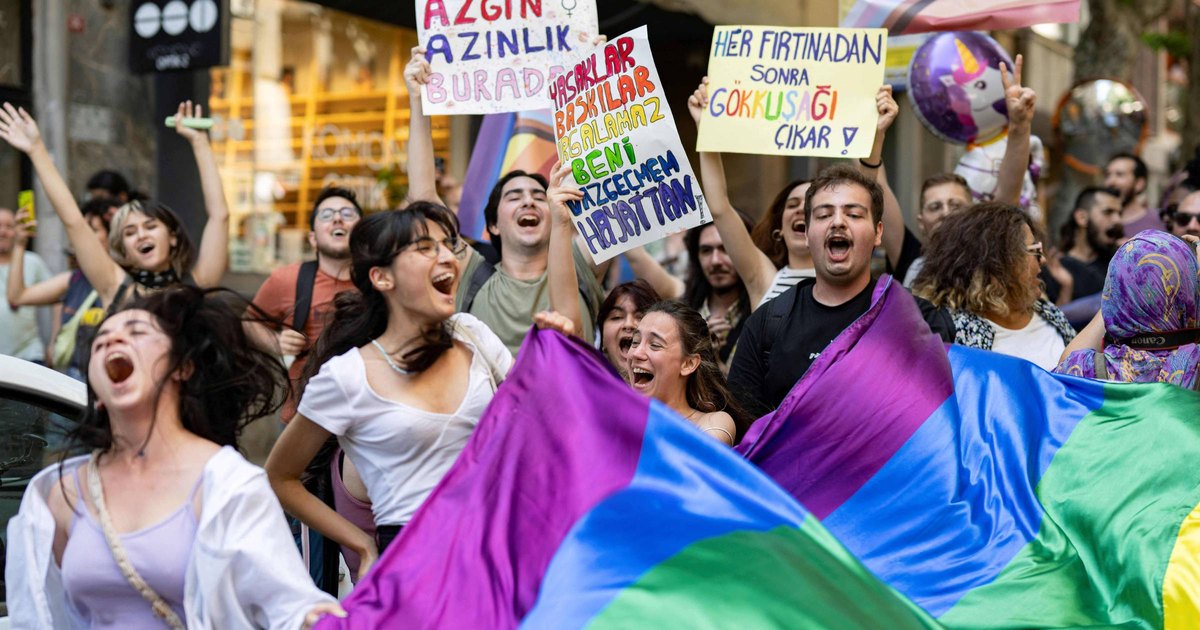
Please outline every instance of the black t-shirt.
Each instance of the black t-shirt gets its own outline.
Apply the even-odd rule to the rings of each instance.
[[[783,300],[778,307],[790,303],[789,310],[774,325],[774,330],[768,330],[772,301],[755,311],[746,321],[728,378],[730,388],[755,419],[775,409],[821,353],[838,335],[870,308],[875,282],[871,282],[860,294],[839,306],[827,306],[818,302],[813,295],[814,280],[805,280],[774,299]],[[932,331],[948,343],[953,342],[955,331],[950,314],[922,299],[914,297]]]
[[[1094,262],[1085,262],[1064,254],[1061,259],[1061,264],[1073,278],[1072,300],[1094,295],[1103,291],[1109,262],[1098,257]],[[1046,286],[1047,297],[1052,301],[1057,301],[1061,288],[1044,268],[1041,277]]]
[[[885,268],[898,282],[904,282],[913,263],[923,255],[923,245],[913,232],[905,226],[904,231],[904,236],[896,265],[893,269],[889,259]]]

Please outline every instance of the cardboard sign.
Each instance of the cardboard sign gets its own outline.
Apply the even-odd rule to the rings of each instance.
[[[417,24],[420,40],[432,69],[431,81],[421,93],[425,114],[479,114],[544,109],[548,107],[546,90],[553,77],[591,48],[598,31],[596,0],[416,0]]]
[[[715,28],[709,64],[709,104],[701,118],[697,151],[852,158],[869,156],[878,118],[874,97],[884,80],[887,34],[886,29],[861,29],[719,26]]]
[[[628,250],[710,221],[700,188],[678,136],[678,132],[650,50],[645,26],[612,40],[556,79],[548,91],[554,104],[554,126],[559,158],[572,166],[574,181],[584,193],[583,201],[569,203],[573,219],[594,261],[599,263]]]

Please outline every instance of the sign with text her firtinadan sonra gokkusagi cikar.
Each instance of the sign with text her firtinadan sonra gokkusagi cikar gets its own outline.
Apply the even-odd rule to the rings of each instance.
[[[878,117],[874,96],[883,82],[887,40],[886,29],[797,28],[760,26],[716,26],[709,62],[709,102],[700,122],[697,151],[850,158],[869,156]]]

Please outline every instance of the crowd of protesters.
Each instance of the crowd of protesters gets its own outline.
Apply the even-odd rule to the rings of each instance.
[[[10,614],[44,627],[302,627],[324,614],[343,614],[335,600],[339,551],[357,580],[400,533],[460,454],[532,326],[554,329],[594,345],[631,389],[660,401],[704,434],[732,447],[757,418],[775,409],[832,340],[870,308],[877,288],[890,277],[911,294],[931,332],[948,342],[1021,357],[1049,370],[1087,378],[1196,387],[1200,317],[1196,240],[1200,235],[1200,177],[1181,178],[1161,212],[1146,200],[1147,167],[1135,154],[1113,155],[1097,185],[1083,189],[1055,243],[1018,199],[1029,155],[1006,154],[995,193],[973,190],[956,174],[937,174],[921,184],[915,232],[907,228],[880,157],[898,109],[889,87],[877,92],[878,132],[872,154],[776,190],[769,207],[740,212],[729,198],[720,154],[700,153],[698,170],[714,222],[686,233],[684,278],[640,248],[626,254],[637,280],[606,288],[609,264],[595,265],[576,243],[566,202],[580,198],[564,166],[544,175],[513,170],[497,180],[484,209],[488,241],[469,240],[440,194],[430,125],[418,95],[431,74],[422,49],[416,47],[404,74],[412,98],[408,148],[409,194],[401,208],[366,215],[351,191],[332,187],[320,192],[308,215],[314,261],[277,268],[248,302],[220,286],[228,258],[229,214],[208,135],[181,124],[201,110],[189,102],[178,106],[176,132],[193,147],[208,220],[195,246],[172,209],[138,194],[116,173],[102,173],[88,182],[89,201],[77,204],[28,113],[6,104],[0,110],[0,138],[29,157],[70,242],[72,269],[56,275],[27,247],[38,226],[27,210],[0,209],[0,274],[9,304],[0,310],[0,352],[59,369],[88,384],[88,411],[66,438],[77,454],[35,476],[8,533]],[[237,452],[239,433],[253,419],[277,413],[286,425],[262,471]],[[1004,72],[1011,145],[1027,147],[1036,93],[1020,84],[1020,57],[1014,73]],[[44,345],[31,306],[57,305],[55,335]],[[703,80],[686,104],[697,123],[709,96]]]

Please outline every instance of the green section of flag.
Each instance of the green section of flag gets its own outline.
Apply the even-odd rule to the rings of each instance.
[[[911,629],[940,627],[928,615],[873,576],[811,516],[800,528],[782,527],[763,532],[744,531],[699,541],[652,569],[623,591],[587,626],[595,630],[641,628],[664,630],[671,628],[739,630],[824,628],[847,629]]]
[[[1052,460],[1036,490],[1046,513],[1037,536],[1024,548],[992,583],[972,591],[938,620],[954,630],[1071,627],[1163,628],[1162,581],[1181,523],[1200,501],[1200,394],[1169,385],[1105,385],[1105,404],[1082,420]]]

